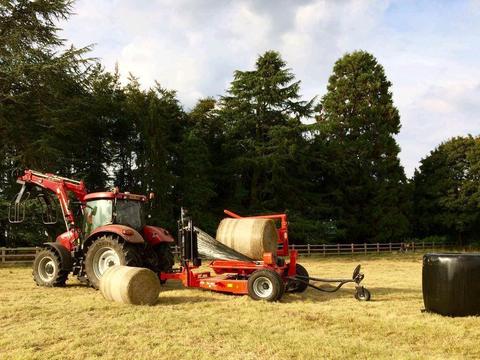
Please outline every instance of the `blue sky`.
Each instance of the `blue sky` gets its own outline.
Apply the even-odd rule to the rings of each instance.
[[[143,87],[151,86],[156,79],[164,86],[176,90],[186,109],[190,108],[199,97],[222,95],[232,79],[233,70],[251,69],[258,55],[270,49],[279,51],[302,83],[302,94],[307,98],[323,96],[334,62],[345,53],[359,49],[373,53],[384,67],[388,78],[393,83],[392,90],[395,103],[401,113],[402,129],[397,138],[401,148],[400,158],[408,176],[412,175],[420,160],[441,142],[453,136],[480,133],[480,0],[460,1],[420,1],[300,0],[296,1],[276,0],[239,1],[217,0],[77,0],[74,9],[76,15],[63,25],[65,38],[78,47],[94,43],[93,56],[99,57],[108,70],[112,70],[117,62],[124,78],[130,72],[139,77]]]

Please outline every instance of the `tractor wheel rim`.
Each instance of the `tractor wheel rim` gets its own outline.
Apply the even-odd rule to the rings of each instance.
[[[253,286],[254,293],[259,297],[262,298],[268,298],[273,292],[273,285],[270,279],[269,279],[265,277],[259,277],[254,281]]]
[[[55,261],[51,257],[47,256],[40,260],[38,267],[38,273],[40,277],[43,281],[48,282],[52,280],[54,278],[57,266]]]
[[[109,247],[105,247],[98,250],[94,256],[93,263],[93,269],[95,274],[99,279],[107,269],[115,265],[120,265],[120,259],[116,251]]]

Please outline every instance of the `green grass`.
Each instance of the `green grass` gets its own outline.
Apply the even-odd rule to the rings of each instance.
[[[480,317],[452,318],[421,312],[423,305],[421,289],[421,254],[399,254],[388,256],[317,258],[301,258],[300,262],[314,275],[329,276],[349,276],[357,262],[362,262],[366,277],[364,283],[372,292],[372,302],[357,302],[353,296],[353,286],[349,286],[334,294],[325,294],[308,289],[304,294],[287,295],[278,303],[255,302],[246,296],[232,296],[194,289],[185,289],[174,283],[168,284],[162,289],[157,306],[130,306],[105,301],[99,292],[81,285],[75,280],[69,280],[67,288],[41,288],[34,285],[29,268],[14,267],[0,268],[0,359],[16,358],[35,359],[51,358],[90,359],[97,358],[118,359],[230,359],[397,358],[480,358]]]

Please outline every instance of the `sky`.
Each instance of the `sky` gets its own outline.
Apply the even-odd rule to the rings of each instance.
[[[402,127],[396,138],[401,148],[400,159],[407,176],[411,177],[420,160],[443,141],[455,136],[480,134],[480,0],[450,1],[362,0],[245,0],[101,0],[77,0],[74,6],[74,15],[65,23],[60,24],[67,42],[79,47],[95,44],[91,55],[100,59],[107,70],[113,70],[117,64],[124,79],[132,72],[146,89],[157,81],[165,87],[176,90],[185,110],[190,109],[200,97],[223,95],[232,79],[234,70],[252,70],[258,56],[268,50],[278,50],[301,84],[301,95],[306,99],[323,96],[335,61],[347,52],[362,50],[371,52],[384,67],[387,77],[391,81],[394,103],[400,112]]]

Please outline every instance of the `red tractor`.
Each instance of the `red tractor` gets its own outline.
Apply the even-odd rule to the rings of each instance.
[[[13,223],[21,223],[25,218],[25,202],[33,195],[37,196],[43,207],[43,223],[48,224],[56,223],[56,205],[51,193],[57,197],[66,227],[66,231],[57,237],[55,242],[44,243],[43,248],[36,256],[33,267],[34,281],[41,286],[63,286],[71,273],[95,288],[99,288],[99,280],[106,269],[114,265],[125,265],[149,268],[158,273],[171,271],[175,260],[169,246],[174,242],[174,238],[163,228],[146,225],[144,206],[148,200],[146,196],[120,192],[116,189],[108,192],[87,193],[84,183],[52,174],[27,170],[17,181],[23,186],[9,208],[9,220]],[[81,218],[78,222],[72,208],[77,205]]]

